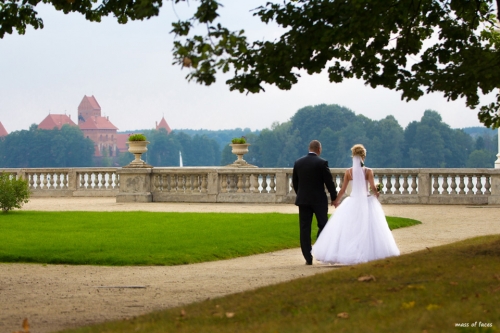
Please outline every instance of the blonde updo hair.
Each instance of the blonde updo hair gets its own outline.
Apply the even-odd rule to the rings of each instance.
[[[366,151],[365,147],[361,144],[355,144],[351,149],[353,158],[355,156],[359,156],[363,159],[365,159],[366,155]]]

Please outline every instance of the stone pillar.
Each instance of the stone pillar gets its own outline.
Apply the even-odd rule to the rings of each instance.
[[[424,173],[423,174],[421,170],[419,170],[418,177],[418,192],[419,204],[426,204],[429,202],[429,198],[431,194],[432,187],[431,186],[431,178],[429,173]]]
[[[116,202],[152,202],[152,184],[151,182],[152,168],[122,168],[117,170],[117,174],[120,178],[120,185],[119,192],[116,197]]]
[[[77,174],[76,169],[70,169],[68,172],[68,182],[67,187],[68,185],[68,190],[76,191],[79,188],[80,184],[79,179],[77,179]]]
[[[289,186],[286,171],[282,169],[280,169],[280,170],[276,172],[276,202],[279,203],[285,202],[285,199],[288,193],[287,192]]]
[[[500,127],[497,131],[498,139],[498,148],[497,160],[495,162],[495,169],[500,169]]]
[[[208,172],[207,181],[207,190],[208,202],[217,202],[217,198],[219,193],[219,175],[217,169],[214,169]]]
[[[500,174],[500,170],[495,170],[495,172],[491,176],[491,187],[490,189],[491,193],[489,197],[488,198],[488,204],[491,205],[500,205]]]

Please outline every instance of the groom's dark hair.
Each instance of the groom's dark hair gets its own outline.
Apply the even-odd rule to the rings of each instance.
[[[318,140],[312,140],[309,144],[309,151],[318,152],[320,150],[321,144]]]

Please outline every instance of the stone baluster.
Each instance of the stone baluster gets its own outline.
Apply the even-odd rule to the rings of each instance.
[[[395,179],[395,189],[394,194],[401,194],[400,187],[401,186],[400,183],[400,175],[398,174],[396,174],[394,175]]]
[[[465,190],[464,192],[465,186],[464,179],[464,175],[459,175],[459,184],[458,186],[460,190],[459,190],[458,194],[461,195],[465,195]]]
[[[237,184],[237,193],[244,193],[243,184],[243,175],[241,174],[237,175],[236,174]]]
[[[186,193],[187,191],[187,178],[191,178],[190,177],[186,175],[182,175],[181,178],[181,184],[180,189],[182,193]]]
[[[472,178],[473,180],[473,175],[469,175],[468,177],[468,181],[467,186],[468,190],[467,195],[471,196],[474,195],[473,189],[473,185]]]
[[[101,176],[101,179],[100,184],[101,182],[100,188],[101,190],[105,190],[106,188],[106,173],[104,172],[98,174],[102,175]]]
[[[192,191],[195,193],[200,193],[200,186],[199,177],[201,177],[197,174],[193,175],[193,187]]]
[[[409,175],[403,175],[403,190],[402,194],[409,194],[408,187],[409,189],[409,185],[408,180]]]
[[[204,174],[200,177],[202,177],[201,188],[201,193],[207,193],[208,191],[208,187],[207,176],[208,175]]]
[[[344,178],[342,177],[340,177],[339,186],[339,190],[338,191],[342,188],[344,180]]]
[[[85,173],[79,173],[77,174],[79,178],[79,187],[80,189],[84,189],[85,187]]]
[[[51,177],[47,174],[43,174],[43,189],[47,190],[48,189],[48,185],[49,181],[48,182],[48,177]]]
[[[34,174],[36,177],[36,189],[40,189],[41,185],[41,173],[34,173]]]
[[[65,173],[63,179],[62,186],[66,189],[70,188],[69,187],[70,177],[70,173]],[[74,172],[71,174],[74,175]]]
[[[252,181],[253,189],[253,193],[260,193],[259,186],[259,184],[258,179],[259,175],[257,172],[256,174],[252,174]]]
[[[490,176],[486,175],[485,178],[486,178],[485,181],[484,187],[485,189],[485,193],[483,194],[487,195],[491,195],[491,190],[490,192],[491,186]]]
[[[443,195],[447,195],[450,193],[448,192],[449,184],[448,179],[449,175],[443,175],[443,180],[442,189],[443,189],[441,194]]]
[[[96,185],[96,177],[95,172],[90,172],[89,171],[87,180],[88,186],[87,184],[87,189],[94,189]]]
[[[228,183],[227,176],[229,175],[223,174],[221,177],[221,193],[226,193],[228,192],[227,187],[228,187]]]
[[[483,195],[482,188],[482,180],[481,182],[482,175],[477,175],[476,178],[476,195]]]
[[[83,175],[83,180],[84,188],[87,189],[91,189],[91,173],[89,172],[85,172]]]
[[[412,176],[411,174],[412,180],[411,188],[412,188],[411,194],[418,194],[417,189],[417,180],[418,176],[417,174],[413,174]]]
[[[161,174],[161,191],[164,192],[170,192],[170,182],[171,176],[170,176],[166,174]]]
[[[54,189],[60,189],[62,188],[61,184],[61,180],[63,173],[61,172],[57,173],[56,171],[54,174],[55,181],[54,179]]]
[[[276,188],[275,179],[275,174],[270,174],[270,191],[268,192],[272,193],[276,193],[276,191],[275,186]]]
[[[51,190],[55,189],[54,183],[55,184],[54,178],[55,174],[47,174],[46,177],[48,182],[48,186],[49,186]]]
[[[107,184],[108,184],[107,189],[113,189],[113,172],[109,172],[107,173],[108,177]]]
[[[250,174],[246,174],[245,176],[244,189],[245,193],[249,193],[250,191],[250,187],[251,187],[250,183],[250,179],[251,175]]]
[[[35,181],[34,180],[34,176],[33,174],[29,174],[28,176],[29,180],[29,188],[32,189],[34,188]]]
[[[233,193],[237,191],[237,176],[235,174],[231,174],[229,177],[230,177],[229,192]]]
[[[152,191],[155,192],[161,192],[161,175],[155,174],[153,174],[152,187]]]
[[[192,175],[188,175],[190,174],[184,176],[184,184],[185,184],[184,188],[184,192],[187,193],[192,193]]]
[[[457,189],[456,177],[458,177],[455,175],[451,175],[451,184],[450,186],[451,190],[451,194],[454,195],[458,194]]]
[[[115,189],[119,189],[120,183],[120,176],[119,174],[115,172],[114,174],[115,176],[114,183],[114,187]]]
[[[94,190],[98,190],[99,188],[99,182],[100,184],[99,175],[101,173],[97,172],[93,172],[93,188]]]
[[[388,175],[387,177],[386,175],[386,187],[387,189],[385,193],[387,194],[391,194],[393,193],[392,188],[393,188],[392,179],[392,175]]]
[[[262,174],[262,192],[260,193],[268,193],[267,186],[268,186],[267,181],[267,174]]]
[[[434,175],[432,176],[433,178],[433,186],[434,190],[433,190],[432,194],[440,194],[439,191],[439,175]]]
[[[171,175],[172,183],[172,192],[179,192],[179,176],[177,174],[173,174]]]

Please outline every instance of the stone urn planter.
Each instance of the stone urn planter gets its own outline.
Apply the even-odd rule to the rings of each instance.
[[[134,154],[135,158],[129,165],[125,166],[127,168],[152,168],[152,166],[147,164],[146,162],[141,159],[141,155],[147,151],[147,145],[151,142],[144,140],[147,138],[141,134],[137,134],[129,137],[129,141],[125,142],[129,146],[128,151],[133,154]]]
[[[247,143],[233,143],[229,145],[232,147],[232,153],[236,155],[237,156],[237,160],[232,164],[228,165],[228,167],[234,167],[253,168],[257,166],[255,166],[250,164],[243,159],[243,155],[249,152],[248,146],[249,148],[250,144]]]

